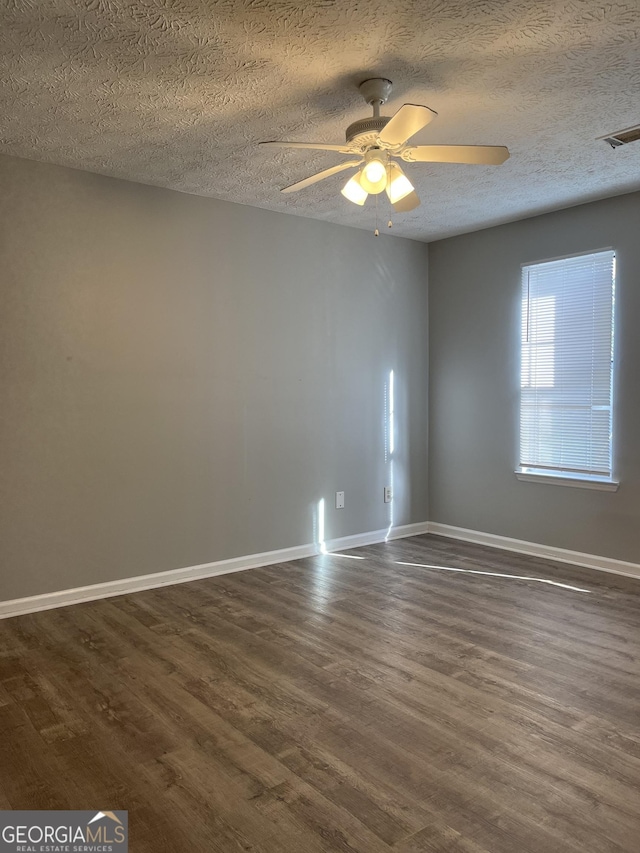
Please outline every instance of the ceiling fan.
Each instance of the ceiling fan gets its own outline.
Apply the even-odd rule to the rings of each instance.
[[[377,194],[385,191],[394,209],[398,212],[411,211],[421,203],[413,186],[399,165],[393,158],[399,158],[410,163],[417,162],[499,165],[509,157],[509,150],[503,146],[465,145],[407,145],[408,141],[438,114],[424,105],[403,104],[392,117],[380,116],[380,108],[390,97],[392,82],[383,78],[372,78],[361,83],[359,89],[367,103],[373,108],[373,116],[356,121],[346,128],[346,144],[333,144],[281,141],[270,141],[259,143],[264,146],[333,151],[350,155],[355,158],[331,167],[283,188],[280,192],[287,193],[298,191],[344,170],[358,168],[358,172],[349,179],[341,191],[346,198],[358,205],[363,205],[369,194]]]

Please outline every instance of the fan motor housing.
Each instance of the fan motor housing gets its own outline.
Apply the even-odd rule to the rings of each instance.
[[[346,132],[346,140],[348,144],[354,141],[363,144],[369,144],[374,142],[389,121],[391,117],[382,116],[377,117],[370,117],[356,121],[347,127]]]

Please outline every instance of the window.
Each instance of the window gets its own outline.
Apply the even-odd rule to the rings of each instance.
[[[520,442],[519,479],[532,479],[595,488],[617,488],[612,479],[612,405],[613,315],[615,288],[615,254],[612,250],[588,254],[523,266],[522,274]]]

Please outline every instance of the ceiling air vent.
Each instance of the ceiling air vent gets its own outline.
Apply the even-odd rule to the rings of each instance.
[[[640,125],[635,127],[629,128],[601,138],[609,144],[613,149],[623,145],[640,140]]]

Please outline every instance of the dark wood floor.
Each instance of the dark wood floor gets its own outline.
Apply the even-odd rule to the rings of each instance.
[[[235,853],[318,853],[322,851],[419,853],[638,853],[640,844],[640,582],[428,535],[348,552],[365,559],[324,556],[0,622],[0,809],[128,809],[132,853]],[[397,561],[550,579],[580,590],[526,580],[402,565]]]

